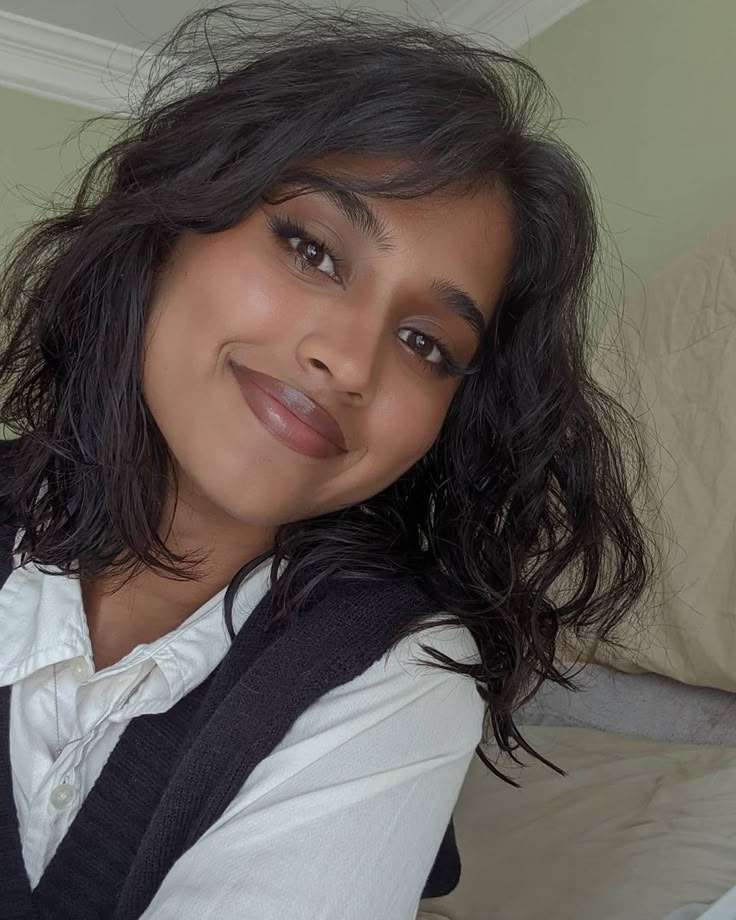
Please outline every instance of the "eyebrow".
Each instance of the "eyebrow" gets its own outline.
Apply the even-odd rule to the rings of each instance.
[[[319,189],[318,193],[324,195],[330,199],[355,229],[370,240],[383,252],[392,252],[395,248],[396,242],[384,222],[361,195],[345,189]],[[476,338],[480,341],[486,326],[486,321],[475,299],[450,279],[442,278],[434,278],[429,286],[441,304],[465,322],[472,328]]]

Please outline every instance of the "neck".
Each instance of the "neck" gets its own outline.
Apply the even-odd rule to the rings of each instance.
[[[201,567],[203,573],[196,579],[178,580],[145,569],[135,574],[122,585],[105,576],[92,581],[82,580],[82,595],[96,669],[100,670],[116,662],[137,645],[151,642],[175,629],[212,597],[226,587],[240,568],[273,545],[274,531],[246,525],[228,518],[202,500],[183,493],[181,487],[177,506],[165,515],[166,526],[162,528],[162,538],[167,546],[180,555],[191,552],[204,553],[206,560]]]

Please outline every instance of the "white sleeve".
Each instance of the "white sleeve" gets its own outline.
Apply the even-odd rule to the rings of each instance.
[[[481,738],[484,706],[472,678],[416,664],[417,659],[431,660],[418,646],[420,640],[460,661],[478,661],[478,648],[466,628],[433,626],[398,643],[389,653],[354,680],[329,692],[299,717],[277,748],[258,765],[224,814],[172,867],[141,920],[306,920],[414,920],[424,885],[449,821],[475,749]]]

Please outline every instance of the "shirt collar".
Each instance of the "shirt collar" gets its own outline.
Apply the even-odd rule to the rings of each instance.
[[[0,645],[0,686],[13,684],[43,667],[80,657],[85,660],[91,673],[94,667],[79,578],[62,574],[54,566],[45,566],[43,572],[32,561],[21,567],[19,555],[14,555],[14,568],[0,591],[0,620],[3,624],[3,641]],[[230,643],[224,621],[222,606],[227,588],[223,588],[175,629],[151,643],[139,646],[103,673],[109,674],[153,660],[158,667],[171,695],[177,698],[192,689],[216,666],[228,650]],[[238,590],[234,604],[233,621],[236,632],[268,590],[271,561],[269,557],[252,571]]]
[[[0,620],[3,624],[3,641],[0,647],[0,685],[12,684],[41,668],[77,657],[85,657],[91,671],[92,665],[86,619],[84,615],[79,582],[75,579],[47,573],[59,572],[49,565],[43,573],[33,562],[21,567],[19,556],[14,555],[14,568],[0,591]]]

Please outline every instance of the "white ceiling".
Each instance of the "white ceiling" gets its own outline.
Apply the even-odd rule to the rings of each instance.
[[[196,0],[0,0],[1,10],[133,47],[143,45],[161,35],[179,19],[199,6]]]
[[[203,6],[217,4],[199,0],[0,0],[0,10],[126,45],[139,47],[163,35],[187,14]],[[403,0],[367,0],[358,4],[351,2],[350,6],[373,8],[406,16],[414,12],[421,17],[432,19],[445,15],[452,7],[457,5],[457,0],[412,0],[409,4]],[[483,4],[489,14],[509,6],[508,0],[486,0]],[[526,5],[523,0],[510,5],[520,7]]]
[[[206,0],[0,0],[0,10],[132,47],[140,47],[162,36],[187,14],[200,7],[217,4]],[[490,22],[500,22],[521,16],[527,19],[531,35],[536,32],[538,23],[545,27],[582,1],[567,0],[459,0],[351,0],[347,6],[372,8],[408,17],[415,15],[432,20],[439,18],[452,23],[474,25],[478,23],[466,23],[466,13],[471,8],[473,19],[485,18]]]
[[[218,0],[0,0],[0,84],[46,97],[98,109],[119,111],[133,65],[143,48],[165,35],[187,14],[204,6],[217,5]],[[585,2],[581,0],[301,0],[308,5],[381,10],[412,19],[430,20],[475,36],[481,41],[485,35],[512,48],[521,48],[530,39]]]

